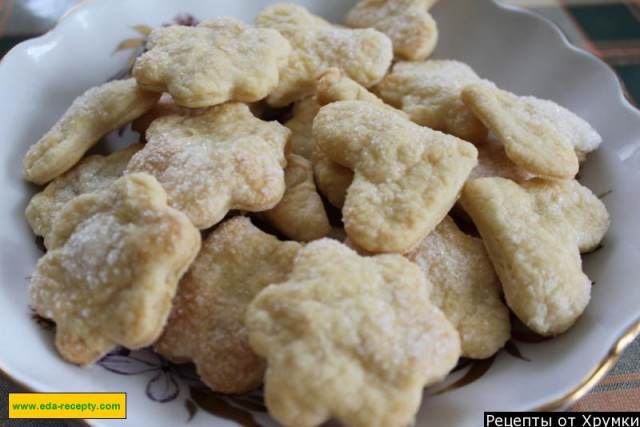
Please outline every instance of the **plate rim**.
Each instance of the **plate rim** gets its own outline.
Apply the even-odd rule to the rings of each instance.
[[[526,15],[542,22],[553,30],[559,36],[565,47],[577,54],[585,56],[606,68],[608,73],[614,77],[617,81],[618,96],[622,102],[623,106],[640,118],[640,105],[637,106],[633,105],[629,98],[631,96],[626,89],[626,86],[619,74],[614,70],[612,66],[593,53],[583,48],[579,47],[569,40],[566,34],[559,25],[546,16],[541,14],[536,13],[522,6],[507,3],[503,0],[489,0],[497,7],[512,12]],[[80,0],[82,3],[94,1],[95,0]]]
[[[584,396],[604,378],[617,362],[623,352],[640,334],[640,313],[635,319],[630,321],[626,327],[617,336],[599,363],[573,388],[564,394],[536,407],[531,408],[530,411],[537,412],[553,411],[570,406]],[[608,74],[614,76],[617,82],[617,95],[624,108],[640,118],[640,106],[634,106],[631,102],[623,80],[613,67],[590,51],[577,46],[569,40],[565,32],[553,21],[547,17],[520,6],[508,4],[501,0],[490,0],[496,7],[515,13],[523,14],[542,22],[559,36],[564,46],[575,53],[584,56],[606,68]]]

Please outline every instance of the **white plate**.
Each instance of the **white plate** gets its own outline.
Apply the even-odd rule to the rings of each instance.
[[[565,405],[595,383],[620,349],[639,330],[640,227],[637,220],[640,209],[640,114],[625,100],[615,74],[595,57],[571,47],[556,28],[531,13],[487,1],[469,0],[442,0],[433,11],[440,28],[440,40],[435,57],[459,59],[470,64],[479,74],[516,93],[551,99],[585,117],[605,139],[602,148],[591,156],[581,173],[582,181],[598,194],[610,192],[604,199],[611,214],[612,225],[601,250],[585,258],[584,268],[595,282],[592,301],[573,329],[561,337],[544,343],[515,343],[527,362],[502,351],[484,375],[464,387],[436,395],[429,389],[418,417],[417,426],[481,425],[483,410],[527,410],[542,407],[554,408]],[[127,421],[90,421],[99,425],[234,425],[233,421],[217,419],[206,410],[220,412],[225,400],[205,401],[190,393],[181,373],[173,367],[165,366],[148,354],[110,357],[108,367],[132,374],[121,376],[99,365],[83,369],[63,362],[53,347],[51,333],[41,329],[29,316],[27,291],[28,280],[40,255],[22,213],[35,188],[22,181],[21,161],[28,147],[47,131],[79,93],[110,78],[125,66],[131,51],[113,52],[123,39],[140,37],[131,27],[141,24],[153,27],[170,22],[177,14],[190,13],[201,19],[217,15],[230,15],[250,23],[258,11],[273,1],[265,0],[208,1],[200,0],[97,0],[87,2],[68,15],[50,34],[21,44],[5,57],[0,67],[0,115],[4,123],[0,130],[0,201],[0,320],[3,326],[0,338],[0,366],[5,373],[31,389],[42,391],[124,391],[128,393]],[[340,0],[325,1],[299,0],[314,12],[339,23],[353,2]],[[251,418],[245,410],[256,407],[252,397],[231,401],[233,418],[246,425]],[[110,144],[132,143],[136,136],[128,133],[109,136]],[[263,425],[272,424],[264,412],[256,411],[256,420]],[[465,369],[454,373],[448,381],[453,382],[465,374]],[[157,400],[173,398],[163,404],[149,398],[148,393]],[[488,366],[479,364],[475,372]]]

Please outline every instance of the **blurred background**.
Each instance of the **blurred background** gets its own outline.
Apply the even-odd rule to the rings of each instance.
[[[636,106],[640,105],[640,1],[636,0],[505,0],[501,2],[524,7],[549,19],[562,29],[569,40],[577,46],[589,51],[611,65],[623,81],[630,98]]]
[[[572,43],[591,52],[612,66],[625,84],[629,97],[636,106],[640,105],[640,0],[497,0],[514,5],[524,7],[549,19],[559,26]],[[0,57],[4,55],[11,47],[19,42],[43,33],[54,26],[57,20],[71,7],[82,0],[0,0]]]

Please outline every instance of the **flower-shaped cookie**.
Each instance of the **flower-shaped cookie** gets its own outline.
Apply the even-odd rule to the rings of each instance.
[[[427,280],[431,284],[430,299],[445,315],[456,328],[460,336],[462,357],[481,359],[488,358],[499,350],[510,337],[509,311],[500,298],[502,289],[490,260],[481,240],[464,234],[448,215],[420,244],[405,256],[420,267]]]
[[[507,303],[516,315],[530,328],[537,333],[546,336],[557,335],[567,330],[584,310],[590,298],[591,282],[582,271],[582,264],[575,237],[575,232],[570,223],[559,218],[549,218],[536,212],[535,198],[515,182],[502,178],[482,178],[467,182],[462,192],[461,199],[464,207],[477,227],[502,284]]]
[[[256,19],[256,26],[262,28],[272,28],[278,30],[291,42],[292,50],[288,66],[280,73],[280,85],[266,98],[271,106],[282,106],[315,93],[316,76],[330,67],[337,67],[352,79],[366,87],[373,86],[382,79],[390,65],[393,56],[391,42],[384,34],[373,29],[355,30],[334,26],[320,18],[311,14],[303,7],[291,4],[278,4],[267,7]]]
[[[244,320],[246,308],[259,291],[270,284],[284,281],[293,267],[293,259],[302,246],[295,242],[282,242],[253,226],[247,217],[234,217],[220,226],[205,240],[201,251],[188,272],[181,281],[173,306],[173,310],[163,334],[153,347],[156,351],[176,362],[193,361],[202,380],[214,391],[226,393],[239,393],[255,389],[262,384],[266,361],[254,353],[249,346]]]
[[[132,158],[125,173],[144,172],[152,174],[160,181],[167,193],[170,205],[184,212],[198,228],[205,229],[217,223],[232,209],[259,211],[271,209],[281,199],[285,188],[283,168],[287,164],[283,153],[292,132],[276,122],[265,122],[254,117],[246,105],[239,103],[227,103],[209,109],[201,115],[196,117],[170,116],[161,117],[153,122],[146,134],[148,144]]]
[[[379,30],[386,34],[392,41],[395,55],[402,58],[415,61],[424,60],[431,54],[435,47],[438,39],[438,32],[436,23],[432,16],[428,13],[428,9],[434,4],[436,0],[362,0],[346,15],[346,22],[350,27],[359,28],[371,27]]]
[[[44,237],[45,247],[47,244],[54,220],[65,204],[79,195],[90,193],[107,189],[115,180],[121,177],[132,156],[143,147],[139,144],[135,144],[127,148],[113,153],[107,156],[95,155],[84,158],[74,167],[47,185],[45,189],[33,197],[27,207],[25,214],[30,225],[35,234]]]
[[[323,239],[309,244],[298,252],[292,272],[284,283],[270,286],[259,293],[247,310],[246,320],[251,348],[268,360],[265,378],[265,400],[270,413],[278,421],[287,426],[304,426],[319,425],[333,417],[349,426],[385,425],[406,426],[411,422],[420,404],[423,387],[441,380],[456,364],[460,350],[459,338],[454,328],[429,300],[427,284],[418,267],[401,256],[389,255],[362,257],[335,240]]]
[[[425,62],[399,62],[395,64],[391,72],[373,89],[376,94],[389,104],[402,110],[408,114],[411,120],[420,125],[445,132],[466,140],[474,142],[481,142],[487,136],[487,129],[483,124],[463,102],[461,98],[461,91],[467,85],[482,81],[468,65],[461,62],[450,60],[429,60]]]
[[[444,217],[455,202],[459,192],[477,160],[477,151],[473,145],[465,141],[418,125],[386,107],[359,101],[341,101],[322,107],[314,122],[313,132],[317,145],[332,160],[355,171],[354,180],[348,190],[343,210],[343,216],[346,232],[356,246],[370,252],[407,252],[419,243]]]
[[[280,71],[287,63],[291,48],[290,43],[276,31],[268,29],[255,29],[231,18],[223,17],[203,22],[195,27],[173,26],[158,28],[150,34],[146,52],[138,58],[132,72],[140,87],[151,91],[168,92],[178,104],[192,108],[212,106],[229,101],[253,102],[265,98],[278,84]]]
[[[37,269],[31,280],[29,291],[32,305],[38,314],[56,321],[56,346],[64,358],[74,363],[84,365],[92,363],[117,345],[134,348],[150,345],[161,333],[171,309],[171,303],[179,280],[195,257],[200,247],[200,233],[183,214],[167,206],[165,192],[155,178],[146,174],[135,174],[120,178],[107,190],[80,196],[67,203],[55,220],[49,243],[49,252],[38,262]]]
[[[37,143],[30,147],[23,161],[24,178],[37,184],[45,184],[72,168],[95,143],[109,133],[124,126],[150,109],[158,101],[160,94],[143,90],[138,87],[134,79],[112,81],[90,89],[76,99],[62,117]]]

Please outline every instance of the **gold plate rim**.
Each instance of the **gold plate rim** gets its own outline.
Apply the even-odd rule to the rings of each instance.
[[[640,333],[640,316],[629,326],[622,332],[597,366],[593,368],[589,374],[575,387],[561,396],[551,401],[531,409],[531,411],[537,412],[552,411],[567,407],[571,405],[581,398],[603,378],[615,364],[624,350]]]

